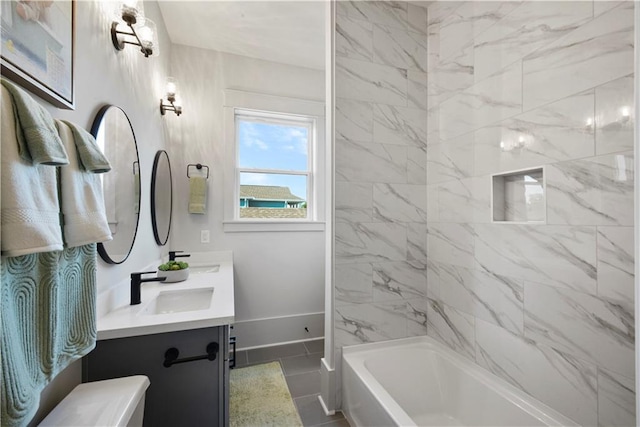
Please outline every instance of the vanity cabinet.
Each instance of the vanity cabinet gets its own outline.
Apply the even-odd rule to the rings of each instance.
[[[83,359],[83,382],[93,381],[133,375],[147,375],[151,383],[146,394],[144,418],[144,425],[156,427],[167,426],[228,426],[229,366],[229,325],[214,327],[104,340],[99,340],[94,350]],[[214,361],[206,359],[188,361],[165,367],[165,354],[171,347],[179,350],[178,361],[207,354],[207,348],[212,341],[218,344],[218,354]]]

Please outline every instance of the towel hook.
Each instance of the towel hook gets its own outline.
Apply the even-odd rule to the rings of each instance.
[[[201,170],[204,168],[206,168],[206,174],[207,172],[206,179],[210,178],[209,177],[209,168],[207,165],[203,165],[199,163],[195,164],[188,164],[187,169],[187,177],[190,178],[189,169],[191,167],[196,167],[196,169]]]

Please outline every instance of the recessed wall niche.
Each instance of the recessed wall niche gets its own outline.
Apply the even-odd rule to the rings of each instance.
[[[515,171],[492,175],[492,208],[493,222],[526,223],[546,223],[546,195],[544,173],[544,167],[538,168]]]

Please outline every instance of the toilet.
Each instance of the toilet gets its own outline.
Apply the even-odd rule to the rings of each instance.
[[[38,426],[133,426],[142,426],[145,398],[145,394],[150,382],[146,376],[139,375],[80,384],[55,407]]]

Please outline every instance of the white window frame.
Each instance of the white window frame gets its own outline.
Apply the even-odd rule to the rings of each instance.
[[[225,232],[288,231],[323,231],[325,216],[325,142],[324,103],[316,101],[298,99],[233,90],[224,90],[225,159],[224,184],[225,191],[223,228]],[[239,146],[237,142],[238,118],[255,117],[256,121],[272,123],[282,120],[284,124],[301,124],[310,128],[308,146],[308,170],[304,172],[291,170],[239,168]],[[296,219],[258,218],[240,218],[239,193],[241,172],[273,173],[282,174],[307,175],[307,218]]]

